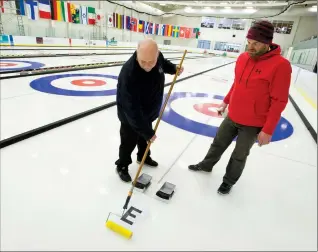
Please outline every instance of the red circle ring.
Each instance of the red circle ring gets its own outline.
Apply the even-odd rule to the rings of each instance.
[[[209,103],[204,103],[202,104],[196,104],[193,106],[195,110],[201,113],[209,116],[221,118],[222,116],[218,114],[219,113],[215,111],[211,111],[210,108],[215,108],[219,107],[219,104]]]
[[[2,67],[6,67],[17,66],[17,64],[15,63],[5,63],[7,62],[1,63],[0,61],[0,66]]]
[[[71,84],[79,86],[102,86],[106,84],[106,82],[102,80],[90,79],[82,79],[78,80],[75,80],[71,81]],[[85,83],[87,82],[93,82],[91,83]]]

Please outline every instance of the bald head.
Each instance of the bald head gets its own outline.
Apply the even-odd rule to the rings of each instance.
[[[156,42],[152,39],[148,38],[144,40],[143,40],[138,43],[137,54],[137,60],[141,68],[148,72],[156,65],[159,52],[158,46]]]

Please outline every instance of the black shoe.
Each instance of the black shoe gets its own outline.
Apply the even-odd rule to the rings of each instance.
[[[118,173],[120,178],[125,182],[131,182],[132,180],[130,174],[129,176],[128,168],[126,167],[121,167],[117,166],[116,171],[117,169],[117,173]]]
[[[151,159],[153,158],[150,157],[147,157],[144,163],[146,165],[153,167],[157,167],[158,165],[159,164],[155,161]],[[140,164],[142,160],[142,158],[137,157],[137,163]]]
[[[218,193],[223,194],[229,194],[230,190],[231,192],[232,185],[226,184],[228,183],[223,182],[220,186],[218,190]]]
[[[190,165],[188,168],[193,171],[198,171],[211,172],[211,170],[205,170],[198,164],[194,164],[196,165]]]

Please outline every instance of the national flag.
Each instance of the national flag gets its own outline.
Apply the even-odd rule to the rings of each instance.
[[[108,27],[112,28],[113,26],[114,28],[114,21],[113,23],[114,19],[113,15],[109,14],[108,17]]]
[[[156,35],[160,35],[160,25],[159,24],[155,24],[154,27],[154,34]]]
[[[126,25],[126,29],[128,30],[131,30],[131,21],[130,16],[126,16],[126,23],[125,21]]]
[[[140,20],[139,21],[138,28],[138,32],[140,32],[144,33],[145,27],[144,28],[145,22],[146,21]]]
[[[159,35],[164,36],[166,36],[167,30],[166,25],[164,24],[160,24],[161,28],[160,26],[160,31]]]
[[[80,23],[83,24],[87,25],[88,21],[87,12],[87,7],[85,6],[81,6],[80,9]]]
[[[51,12],[51,19],[54,20],[63,21],[62,6],[62,4],[60,0],[50,0]]]
[[[103,12],[101,9],[97,9],[95,10],[96,14],[95,24],[98,26],[105,26],[105,20]]]
[[[120,17],[121,20],[120,25],[120,29],[125,29],[125,17],[126,16],[122,15]]]
[[[149,22],[145,22],[145,28],[144,33],[147,34],[153,34],[153,23]]]
[[[179,37],[179,35],[180,27],[178,26],[172,26],[173,28],[172,33],[172,37]]]
[[[51,15],[50,2],[49,0],[38,0],[39,16],[40,18],[45,19],[51,19]]]
[[[16,8],[16,14],[19,15],[26,15],[25,11],[24,0],[15,0]]]
[[[180,27],[179,39],[180,38],[185,38],[185,33],[186,27]]]
[[[131,26],[131,31],[137,32],[138,22],[137,18],[131,17],[131,22],[130,20]]]
[[[169,36],[169,38],[172,34],[172,25],[166,25],[167,27],[167,32],[166,36]]]
[[[61,2],[62,15],[63,21],[68,22],[72,22],[71,13],[70,3],[68,2],[63,2],[65,1]]]
[[[71,13],[72,23],[80,23],[80,8],[79,6],[72,3],[71,2],[70,7]]]
[[[118,18],[118,14],[117,13],[113,13],[113,27],[116,28],[117,28],[117,24],[118,20],[117,20]]]
[[[96,13],[95,8],[91,7],[87,7],[88,19],[88,24],[93,25],[95,25],[96,21]]]
[[[38,20],[39,18],[38,3],[32,0],[26,0],[25,3],[26,1],[27,16],[29,19],[34,20]]]
[[[186,27],[185,30],[185,38],[190,38],[191,32],[191,28]]]
[[[200,28],[193,28],[193,38],[198,38],[200,34],[199,29]]]

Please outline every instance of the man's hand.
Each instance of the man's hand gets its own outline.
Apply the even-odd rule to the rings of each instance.
[[[268,134],[267,134],[262,131],[258,136],[258,145],[260,146],[269,144],[271,140],[272,136]]]
[[[178,76],[179,76],[183,73],[184,69],[184,67],[181,67],[181,69],[178,65],[177,68],[178,70],[179,68]]]
[[[222,115],[225,111],[228,105],[223,102],[218,106],[217,110],[218,112],[219,117],[220,116],[222,116]]]

